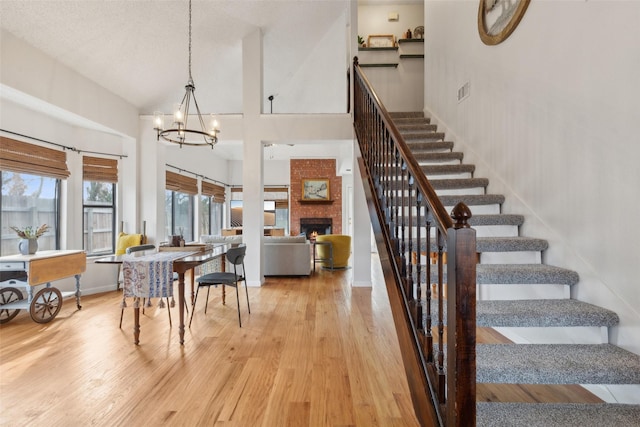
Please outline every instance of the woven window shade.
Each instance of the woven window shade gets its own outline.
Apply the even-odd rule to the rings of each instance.
[[[109,159],[87,156],[83,156],[83,181],[93,181],[102,182],[117,183],[118,179],[118,161],[115,159]]]
[[[66,152],[48,148],[4,137],[0,137],[0,169],[6,171],[21,173],[25,173],[61,179],[65,179],[69,177],[70,173],[67,167],[66,160]]]
[[[213,197],[216,203],[225,203],[225,190],[223,186],[218,185],[210,183],[211,182],[202,181],[202,185],[201,194],[205,196]]]
[[[194,178],[187,177],[170,171],[166,171],[166,189],[169,190],[194,195],[198,193],[197,180]]]
[[[275,205],[276,209],[288,209],[289,205],[288,200],[275,200]]]
[[[288,188],[286,187],[265,187],[264,190],[265,193],[272,192],[280,193],[284,193],[288,194]]]

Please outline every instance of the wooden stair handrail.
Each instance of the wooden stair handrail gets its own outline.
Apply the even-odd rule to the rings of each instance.
[[[476,378],[475,352],[476,246],[475,231],[467,225],[472,212],[462,203],[458,204],[449,216],[391,117],[360,68],[356,56],[354,60],[353,83],[353,104],[354,127],[359,148],[357,157],[391,306],[415,413],[421,425],[474,426],[476,418],[475,390]],[[447,364],[444,363],[444,306],[445,292],[447,307]],[[434,254],[421,246],[431,248],[432,233],[438,250]],[[421,260],[423,254],[428,258],[423,268]],[[445,262],[447,274],[446,285],[444,281]],[[431,255],[436,262],[431,266]]]

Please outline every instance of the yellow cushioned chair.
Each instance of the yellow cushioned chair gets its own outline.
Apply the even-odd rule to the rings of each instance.
[[[327,235],[318,235],[315,241],[322,242],[332,242],[333,268],[343,268],[347,267],[351,251],[351,237],[348,235],[338,235],[331,234]],[[327,260],[321,262],[322,267],[327,268],[331,268],[331,262],[329,261],[330,249],[327,245],[317,245],[317,252],[318,258],[323,258]]]

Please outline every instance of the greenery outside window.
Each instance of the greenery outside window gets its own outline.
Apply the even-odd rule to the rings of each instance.
[[[2,177],[2,195],[0,199],[1,213],[0,219],[1,233],[0,255],[11,255],[19,253],[18,246],[20,239],[10,227],[24,228],[28,226],[37,227],[43,224],[49,225],[50,230],[38,239],[38,250],[54,250],[59,248],[60,179],[25,173],[12,172],[3,170],[1,173]]]

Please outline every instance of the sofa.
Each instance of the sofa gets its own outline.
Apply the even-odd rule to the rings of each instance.
[[[264,276],[294,276],[305,275],[307,276],[311,274],[311,245],[304,235],[300,236],[263,236],[264,245],[263,258]],[[229,236],[209,235],[204,235],[200,237],[200,243],[221,244],[238,244],[242,243],[242,235]]]

